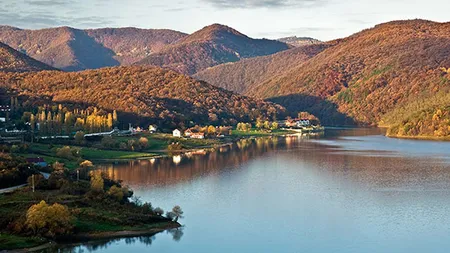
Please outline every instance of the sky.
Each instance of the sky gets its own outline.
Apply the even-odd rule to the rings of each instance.
[[[175,0],[0,0],[0,24],[29,29],[35,29],[62,26],[67,26],[79,28],[122,27],[157,28],[164,28],[191,33],[213,23],[218,23],[230,26],[251,37],[273,39],[290,36],[311,37],[325,41],[345,37],[364,29],[372,27],[377,24],[393,20],[421,18],[441,22],[450,22],[450,0],[444,0],[191,0],[187,1]]]

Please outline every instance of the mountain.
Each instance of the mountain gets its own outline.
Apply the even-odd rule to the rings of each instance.
[[[206,27],[182,39],[175,44],[168,46],[157,53],[151,55],[137,63],[139,65],[154,65],[175,70],[179,72],[191,75],[207,68],[227,62],[235,62],[245,58],[272,54],[290,48],[287,44],[281,42],[264,39],[252,39],[227,26],[215,24]]]
[[[188,35],[186,34],[172,30],[162,29],[141,29],[130,27],[128,28],[110,28],[86,30],[86,33],[96,41],[105,47],[113,51],[115,54],[114,58],[122,65],[130,65],[146,57],[151,54],[159,51],[167,45],[172,44]]]
[[[213,85],[220,87],[239,93],[245,94],[249,88],[257,85],[275,75],[278,75],[304,63],[307,60],[316,55],[328,47],[330,45],[322,44],[314,44],[316,45],[311,45],[299,47],[283,51],[272,55],[256,57],[242,60],[237,62],[230,63],[226,63],[203,70],[193,75],[197,79],[205,81]]]
[[[282,42],[290,45],[296,47],[314,44],[318,44],[322,43],[321,41],[313,38],[308,37],[304,37],[290,36],[292,37],[287,37],[278,39],[278,41],[280,41]]]
[[[51,70],[55,70],[55,69],[45,64],[31,58],[15,50],[7,45],[0,43],[0,72],[27,72],[32,71]]]
[[[237,62],[227,63],[208,68],[193,75],[197,79],[202,80],[216,86],[239,93],[245,94],[249,88],[257,85],[275,75],[278,75],[304,63],[307,60],[326,49],[329,46],[325,44],[317,44],[315,45],[303,46],[279,52],[275,54],[245,59]]]
[[[393,124],[392,120],[382,121],[385,115],[416,101],[424,101],[433,100],[439,92],[449,92],[450,78],[447,72],[450,67],[450,23],[439,23],[422,20],[409,20],[385,23],[363,31],[341,40],[335,41],[335,45],[326,49],[301,65],[286,72],[269,78],[257,86],[249,88],[245,94],[267,99],[282,105],[292,112],[306,110],[319,117],[324,124],[331,125],[354,124],[362,125]],[[398,119],[404,115],[397,115]]]
[[[93,106],[109,111],[116,110],[125,122],[157,122],[162,125],[176,126],[176,124],[232,124],[242,121],[252,121],[259,117],[271,119],[284,114],[284,108],[268,102],[239,95],[194,79],[176,72],[155,67],[147,67],[134,66],[130,67],[116,67],[78,72],[67,72],[49,71],[19,74],[15,73],[0,73],[0,87],[16,90],[19,95],[25,97],[27,102],[36,106],[62,104],[66,106],[84,109]]]
[[[127,65],[144,58],[149,54],[160,49],[164,45],[174,42],[185,36],[185,34],[168,30],[160,30],[129,28],[113,28],[89,30],[81,30],[68,27],[64,27],[35,30],[27,30],[6,26],[0,26],[0,41],[27,55],[54,67],[67,71],[75,71],[87,69],[93,69],[110,66]]]

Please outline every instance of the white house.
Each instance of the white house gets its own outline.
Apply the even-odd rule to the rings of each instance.
[[[310,120],[306,119],[302,119],[298,121],[297,122],[297,127],[303,127],[310,126]]]
[[[149,128],[149,132],[151,133],[155,133],[157,131],[157,127],[154,125],[150,125]]]
[[[195,139],[203,139],[205,138],[205,134],[203,133],[192,133],[190,136],[190,138]]]
[[[177,129],[173,130],[173,137],[181,138],[181,131]]]

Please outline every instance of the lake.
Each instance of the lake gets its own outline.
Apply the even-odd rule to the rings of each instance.
[[[327,136],[320,139],[306,139],[299,137],[284,137],[247,140],[207,153],[199,152],[185,156],[102,165],[101,169],[105,171],[113,178],[122,180],[134,190],[136,196],[166,210],[178,204],[183,208],[186,217],[180,221],[186,226],[181,230],[161,233],[151,237],[123,239],[88,244],[70,248],[75,252],[220,252],[431,252],[450,252],[450,142],[417,141],[385,138],[379,129],[327,130]]]

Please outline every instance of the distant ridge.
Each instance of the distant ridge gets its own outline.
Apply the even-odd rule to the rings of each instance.
[[[183,38],[176,43],[168,46],[157,53],[151,55],[137,63],[139,65],[153,65],[172,69],[182,73],[191,75],[205,69],[222,63],[231,62],[235,62],[245,58],[268,55],[289,49],[288,45],[282,42],[264,39],[253,39],[227,26],[217,24],[213,24]]]
[[[54,67],[67,71],[77,71],[87,69],[93,69],[111,66],[128,65],[136,61],[144,58],[151,53],[157,51],[167,44],[172,43],[187,35],[179,32],[168,30],[139,29],[135,28],[113,28],[82,30],[69,27],[63,27],[34,30],[29,30],[6,26],[0,26],[0,41],[29,56]]]
[[[321,41],[313,38],[308,37],[304,37],[290,36],[292,37],[287,37],[278,39],[278,41],[280,41],[296,47],[314,44],[318,44],[322,43]]]
[[[47,70],[55,70],[54,68],[47,65],[43,63],[33,59],[15,50],[7,45],[0,43],[0,72],[25,72]]]

